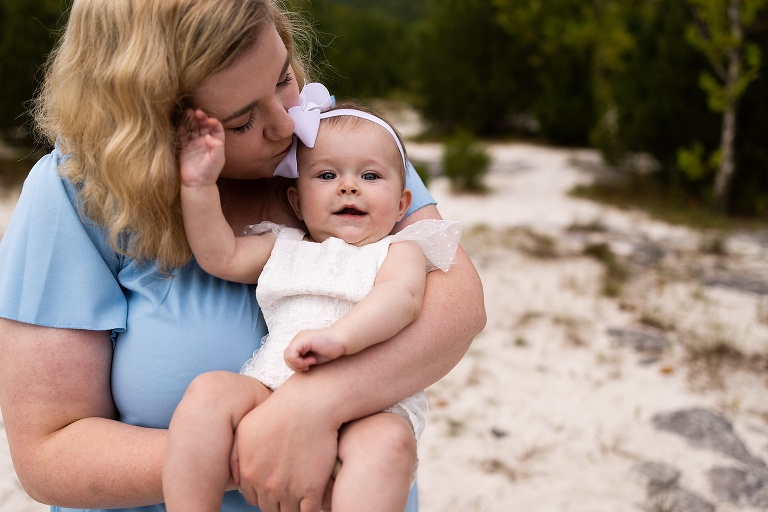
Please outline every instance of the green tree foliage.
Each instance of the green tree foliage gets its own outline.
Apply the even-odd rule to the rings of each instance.
[[[317,33],[318,41],[312,56],[313,63],[317,66],[323,80],[337,97],[345,99],[363,99],[387,97],[408,89],[412,49],[410,45],[410,28],[415,22],[393,13],[400,3],[393,1],[374,4],[375,9],[363,2],[319,0],[295,0],[290,3],[292,10],[304,13],[310,18]]]
[[[768,128],[768,76],[767,67],[764,62],[760,75],[747,89],[742,98],[740,103],[737,132],[735,143],[736,168],[731,187],[729,202],[729,212],[738,215],[759,215],[768,220],[768,139],[766,135]],[[761,49],[763,57],[768,55],[768,9],[763,9],[750,35],[750,39]]]
[[[540,135],[554,143],[572,145],[587,145],[594,129],[612,107],[611,88],[607,85],[611,70],[621,65],[621,56],[632,44],[632,39],[624,28],[622,4],[606,0],[551,0],[546,3],[532,0],[433,0],[430,4],[419,54],[423,110],[428,118],[445,131],[461,126],[486,135],[519,131],[521,127],[515,120],[522,118],[534,119]]]
[[[449,133],[459,127],[484,135],[503,132],[510,129],[512,115],[527,111],[535,96],[528,64],[520,46],[495,20],[496,11],[488,0],[430,0],[426,19],[419,36],[416,55],[419,78],[417,85],[423,113],[438,131]]]
[[[716,142],[718,129],[717,117],[703,107],[706,103],[705,95],[698,85],[698,72],[707,62],[684,41],[683,30],[689,20],[689,11],[683,2],[648,2],[641,8],[627,10],[625,21],[627,29],[633,36],[633,49],[623,57],[623,64],[612,72],[610,84],[614,107],[612,126],[604,128],[599,137],[600,146],[613,162],[627,153],[643,152],[652,154],[660,162],[662,169],[669,171],[676,169],[678,148],[691,146],[696,140],[709,147]],[[683,177],[670,177],[674,181]]]
[[[619,160],[625,155],[640,152],[650,153],[660,162],[661,171],[656,176],[662,183],[703,204],[712,204],[714,196],[714,176],[722,157],[722,114],[710,107],[724,106],[723,85],[718,85],[712,74],[714,69],[711,58],[697,44],[693,44],[690,28],[693,23],[702,23],[689,1],[682,0],[675,2],[648,1],[628,9],[625,24],[634,41],[633,49],[626,53],[623,65],[614,72],[610,82],[615,103],[614,130],[602,130],[599,145],[612,160]],[[768,210],[765,198],[768,188],[768,157],[766,153],[764,132],[768,122],[765,97],[768,93],[764,76],[751,83],[742,82],[741,100],[738,106],[738,123],[733,153],[735,169],[731,189],[731,212],[751,215]],[[768,8],[756,11],[750,39],[754,45],[753,55],[767,52]],[[722,42],[707,51],[721,52],[726,48]],[[722,10],[720,22],[726,19],[726,13]],[[699,25],[708,34],[712,30]],[[702,80],[702,74],[710,77]]]
[[[555,143],[586,145],[591,128],[596,124],[598,114],[597,95],[600,42],[609,36],[612,32],[601,32],[600,5],[606,2],[585,2],[581,0],[551,0],[546,3],[537,1],[492,0],[492,4],[498,9],[497,21],[522,47],[530,68],[529,72],[535,79],[533,86],[536,92],[531,111],[541,126],[542,133]]]
[[[0,135],[5,139],[15,140],[26,132],[17,128],[30,124],[27,114],[28,103],[32,98],[36,89],[39,69],[55,43],[62,13],[68,3],[63,0],[0,0],[0,77]]]
[[[757,45],[745,40],[745,31],[753,25],[757,14],[764,6],[767,0],[688,0],[695,20],[688,25],[686,35],[691,45],[705,56],[711,69],[700,72],[699,83],[706,93],[709,107],[715,112],[722,113],[722,124],[719,148],[710,158],[715,160],[717,169],[714,190],[714,201],[719,211],[726,211],[731,182],[735,168],[734,144],[736,133],[738,105],[748,85],[759,76],[761,61],[761,51]],[[680,155],[691,161],[696,157],[694,152],[682,149]]]
[[[377,13],[407,21],[412,21],[423,18],[425,14],[427,0],[377,0],[373,2],[370,0],[336,0],[336,4],[354,7],[362,11],[368,11]]]

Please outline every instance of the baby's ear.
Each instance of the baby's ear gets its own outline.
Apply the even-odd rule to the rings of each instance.
[[[402,220],[402,219],[409,208],[411,204],[412,200],[412,194],[409,189],[405,188],[401,196],[399,206],[399,210],[398,221]]]
[[[299,220],[304,220],[301,212],[301,208],[298,191],[295,185],[291,185],[287,190],[288,200],[296,215]]]

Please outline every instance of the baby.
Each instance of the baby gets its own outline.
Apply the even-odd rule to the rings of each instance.
[[[302,372],[389,339],[413,321],[420,312],[427,272],[439,268],[447,272],[454,258],[460,232],[457,222],[421,220],[390,236],[394,227],[404,216],[411,202],[411,192],[405,187],[406,155],[396,131],[381,117],[356,105],[322,112],[329,93],[321,84],[309,84],[302,92],[302,105],[289,110],[297,125],[293,148],[276,172],[297,179],[286,191],[289,203],[307,231],[266,222],[248,228],[248,236],[236,237],[223,216],[216,180],[224,165],[224,131],[220,122],[201,111],[188,112],[188,131],[181,150],[181,195],[185,229],[195,257],[202,268],[221,279],[258,284],[256,294],[270,332],[239,375],[216,372],[199,376],[188,389],[170,424],[163,475],[166,504],[169,511],[217,511],[230,478],[229,466],[235,429],[241,419],[295,372]],[[423,430],[428,403],[422,391],[382,411],[344,425],[339,432],[338,459],[330,501],[333,511],[403,511],[417,466],[416,441]]]

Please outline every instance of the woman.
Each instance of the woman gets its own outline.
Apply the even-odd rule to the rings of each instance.
[[[0,402],[16,471],[28,494],[40,502],[80,509],[162,510],[161,472],[168,420],[193,377],[210,370],[238,371],[265,332],[252,287],[219,280],[205,274],[193,260],[183,231],[179,199],[177,133],[183,111],[192,106],[220,119],[226,131],[226,162],[220,187],[226,218],[235,231],[264,220],[298,226],[275,191],[273,170],[289,149],[294,125],[285,110],[298,103],[299,66],[287,17],[267,0],[75,0],[65,33],[48,69],[35,114],[40,128],[58,147],[32,169],[0,250]],[[391,341],[291,378],[241,421],[236,433],[235,479],[222,511],[248,511],[245,501],[266,511],[316,511],[336,458],[337,432],[343,423],[374,413],[437,381],[458,362],[485,321],[481,285],[469,260],[461,250],[450,274],[429,276],[421,316]],[[439,216],[422,185],[414,200],[413,212],[396,227]]]

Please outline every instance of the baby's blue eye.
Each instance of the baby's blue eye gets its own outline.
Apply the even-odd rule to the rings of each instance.
[[[371,181],[375,180],[379,178],[378,174],[377,174],[373,172],[367,172],[362,175],[362,179]]]
[[[331,180],[335,178],[335,174],[331,171],[326,171],[322,173],[321,173],[319,177],[324,180]]]

